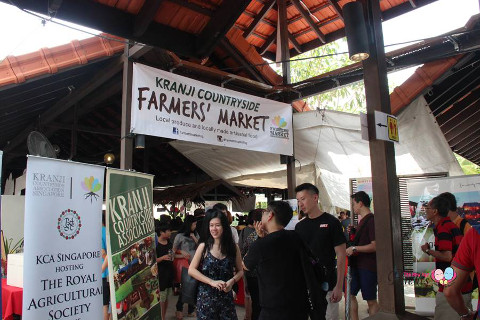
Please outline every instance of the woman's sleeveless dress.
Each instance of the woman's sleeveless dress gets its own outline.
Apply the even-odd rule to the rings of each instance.
[[[200,320],[237,320],[236,312],[233,300],[233,292],[231,291],[227,293],[214,288],[209,285],[199,282],[199,285],[197,299],[197,318]],[[220,280],[227,281],[233,277],[234,263],[233,258],[216,259],[209,251],[205,257],[202,264],[201,269],[202,274],[214,280]]]

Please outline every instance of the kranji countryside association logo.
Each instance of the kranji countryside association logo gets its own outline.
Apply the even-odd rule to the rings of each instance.
[[[287,123],[284,118],[283,118],[279,116],[275,116],[272,120],[273,127],[270,127],[270,136],[272,137],[288,139],[289,137],[289,131],[288,129],[284,129],[287,125]]]
[[[74,239],[79,233],[82,225],[80,216],[75,210],[69,209],[65,209],[60,215],[58,219],[58,223],[57,228],[59,232],[60,236],[66,239]]]

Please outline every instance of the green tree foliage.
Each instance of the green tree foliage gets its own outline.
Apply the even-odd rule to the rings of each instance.
[[[462,169],[464,173],[464,174],[469,175],[480,174],[480,167],[459,155],[455,153],[454,154]]]
[[[346,39],[343,38],[336,41],[307,52],[293,58],[291,64],[291,82],[296,83],[355,63],[348,59],[348,53],[340,51],[347,51],[347,49],[341,50],[340,48],[347,48],[346,43]],[[359,81],[354,83],[347,85],[304,99],[312,109],[328,109],[353,113],[366,112],[365,90],[363,81]],[[273,65],[274,69],[281,74],[281,67]],[[389,87],[393,90],[394,84]]]

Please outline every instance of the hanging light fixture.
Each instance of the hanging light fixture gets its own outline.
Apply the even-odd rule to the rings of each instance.
[[[144,149],[145,147],[145,135],[141,135],[137,134],[136,136],[135,134],[135,148],[138,149]]]
[[[368,59],[369,55],[367,32],[364,17],[362,4],[357,1],[353,2],[350,2],[344,5],[342,9],[344,18],[345,28],[349,53],[349,58],[353,61],[357,62]]]
[[[104,163],[108,165],[111,164],[113,164],[115,160],[115,155],[112,153],[106,153],[104,156]]]

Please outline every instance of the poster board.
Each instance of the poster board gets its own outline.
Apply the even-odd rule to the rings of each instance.
[[[160,320],[160,306],[159,302],[160,296],[156,258],[154,221],[153,212],[153,176],[145,174],[107,168],[106,191],[107,207],[106,214],[107,236],[107,249],[110,292],[112,308],[112,320],[126,319],[131,320],[140,319]]]
[[[462,217],[467,219],[471,225],[476,225],[480,224],[480,175],[473,175],[471,176],[464,176],[418,180],[408,180],[407,185],[410,212],[412,219],[412,245],[414,273],[422,275],[415,279],[415,304],[416,312],[420,314],[433,315],[433,311],[435,307],[435,294],[438,289],[437,284],[428,276],[422,276],[429,273],[435,269],[435,263],[433,257],[426,254],[419,247],[427,242],[434,248],[435,236],[434,238],[433,229],[426,218],[424,206],[434,197],[443,192],[450,192],[455,195],[457,202],[457,213]],[[478,289],[472,293],[472,306],[476,309],[478,298]]]
[[[27,162],[27,177],[25,203],[24,285],[22,319],[27,320],[49,319],[86,320],[102,318],[101,241],[101,214],[104,174],[104,167],[54,159],[29,156]]]

